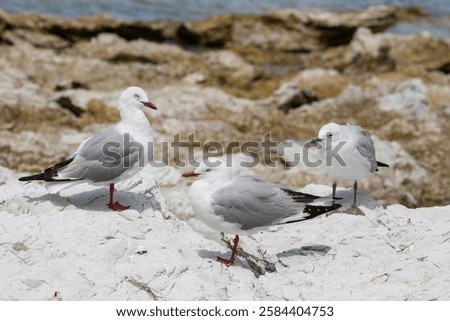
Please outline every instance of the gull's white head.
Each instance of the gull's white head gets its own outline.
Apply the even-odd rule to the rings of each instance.
[[[325,124],[319,131],[317,138],[319,141],[326,140],[334,141],[338,141],[343,139],[343,133],[342,126],[332,122],[332,123]]]
[[[155,110],[158,108],[154,104],[150,102],[144,90],[139,87],[133,86],[129,87],[122,92],[119,98],[119,106],[122,108],[137,108],[141,110],[145,107],[148,107]]]
[[[211,157],[202,161],[198,167],[192,172],[188,172],[181,175],[184,177],[198,177],[206,180],[212,183],[216,181],[223,180],[230,180],[233,176],[232,172],[232,168],[226,165],[226,160],[219,158]]]

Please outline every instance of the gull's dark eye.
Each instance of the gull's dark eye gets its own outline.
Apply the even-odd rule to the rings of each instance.
[[[134,96],[137,100],[138,99],[140,98],[138,94],[134,94]]]
[[[327,133],[327,137],[332,137],[332,133]]]
[[[211,172],[211,168],[209,168],[204,171],[206,172]]]

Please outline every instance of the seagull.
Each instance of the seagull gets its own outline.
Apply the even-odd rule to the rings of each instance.
[[[183,177],[197,177],[197,180],[189,187],[189,198],[192,206],[198,217],[209,227],[223,233],[234,234],[233,248],[230,259],[217,257],[218,261],[228,266],[234,263],[240,235],[250,235],[275,225],[304,221],[333,210],[338,209],[341,205],[336,203],[330,206],[321,206],[308,204],[321,197],[284,188],[259,177],[250,175],[233,176],[232,169],[219,159],[210,158],[204,160],[194,171],[182,174]]]
[[[359,126],[349,124],[345,125],[340,125],[332,122],[324,125],[320,130],[317,137],[308,143],[308,146],[315,146],[319,148],[319,154],[325,168],[332,180],[332,196],[335,200],[337,182],[338,179],[346,179],[354,181],[354,194],[353,207],[356,207],[357,187],[357,181],[378,170],[379,167],[389,167],[389,165],[376,160],[374,144],[369,133]],[[332,152],[335,148],[339,157],[333,157]]]
[[[45,181],[47,190],[51,193],[59,191],[64,188],[86,182],[95,185],[109,186],[109,208],[115,211],[122,211],[130,208],[114,201],[114,184],[131,177],[141,170],[147,163],[153,137],[153,131],[144,113],[144,107],[156,110],[156,106],[150,102],[144,90],[135,86],[124,89],[119,98],[118,105],[121,121],[113,127],[86,139],[69,158],[46,169],[41,173],[19,178],[19,181],[29,181],[36,180]]]

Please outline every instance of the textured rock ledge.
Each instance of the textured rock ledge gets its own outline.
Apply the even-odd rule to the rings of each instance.
[[[2,300],[449,300],[450,293],[447,287],[450,267],[448,241],[450,237],[448,207],[408,209],[398,204],[383,209],[373,200],[360,193],[361,208],[367,216],[352,216],[338,213],[303,223],[273,228],[250,237],[243,237],[241,246],[247,253],[271,263],[271,271],[258,276],[254,266],[241,256],[233,267],[226,268],[214,260],[217,255],[225,255],[230,252],[220,240],[220,235],[193,219],[186,223],[175,218],[167,209],[164,198],[154,184],[152,170],[146,169],[133,179],[122,183],[117,197],[132,208],[119,214],[106,210],[107,194],[106,188],[88,188],[81,186],[65,191],[63,195],[48,195],[40,184],[23,185],[16,181],[18,175],[0,166],[0,283]],[[319,185],[308,185],[304,191],[327,195],[329,188]],[[338,194],[344,198],[344,208],[351,203],[352,190],[339,189]],[[173,167],[165,178],[180,175]],[[189,212],[188,205],[180,203],[179,208]]]

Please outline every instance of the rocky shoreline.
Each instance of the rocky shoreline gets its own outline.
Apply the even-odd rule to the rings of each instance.
[[[313,137],[322,124],[331,121],[360,124],[376,136],[379,158],[393,165],[390,170],[364,180],[361,188],[384,205],[398,203],[411,207],[449,204],[450,198],[450,164],[447,159],[450,148],[447,142],[450,131],[450,41],[427,34],[401,36],[383,32],[400,21],[422,18],[424,14],[419,10],[382,6],[349,12],[337,12],[284,10],[270,11],[260,15],[220,15],[197,21],[124,22],[101,16],[70,19],[33,14],[12,14],[0,11],[0,65],[2,69],[0,91],[2,99],[0,110],[0,165],[21,172],[36,171],[67,156],[86,137],[118,119],[114,107],[118,93],[128,85],[138,85],[147,90],[160,109],[149,116],[158,141],[172,141],[175,134],[187,135],[195,131],[201,142],[216,141],[226,144],[232,141],[260,140],[269,131],[280,144],[289,139],[299,143]],[[313,183],[328,184],[328,177],[320,171],[286,167],[287,160],[281,155],[275,155],[280,166],[271,169],[263,164],[254,169],[259,174],[290,187],[298,187]],[[177,184],[166,188],[175,190],[181,186]],[[173,158],[169,157],[169,165],[173,165]]]
[[[0,12],[0,264],[0,300],[449,300],[449,261],[450,145],[450,42],[425,32],[418,35],[400,36],[385,31],[401,20],[423,19],[423,12],[389,7],[376,7],[354,12],[303,12],[285,9],[258,15],[221,15],[198,21],[123,22],[104,17],[68,19],[34,14],[11,14]],[[353,200],[353,190],[340,184],[337,192],[344,211],[300,223],[278,226],[242,239],[235,264],[227,268],[215,261],[218,255],[226,255],[231,243],[196,219],[187,195],[188,180],[180,177],[185,169],[176,164],[176,154],[162,147],[164,142],[173,142],[178,133],[182,141],[195,131],[195,138],[208,147],[213,141],[227,147],[233,142],[261,141],[269,131],[279,148],[255,150],[261,160],[255,167],[235,169],[264,176],[274,182],[324,197],[331,193],[330,180],[323,170],[292,166],[293,156],[328,121],[357,123],[373,133],[378,159],[392,166],[359,182],[358,208],[366,215],[345,215]],[[168,165],[159,169],[148,166],[132,178],[117,184],[116,199],[131,206],[129,210],[115,214],[106,207],[108,188],[81,185],[49,195],[42,184],[17,181],[26,172],[35,172],[65,158],[87,137],[119,120],[115,107],[119,93],[129,85],[143,86],[159,109],[147,114],[155,132],[157,158],[166,158]],[[181,149],[181,159],[187,158],[187,149]],[[246,156],[235,154],[235,163]],[[278,166],[269,166],[270,155]],[[233,152],[233,148],[223,147],[223,152]]]

